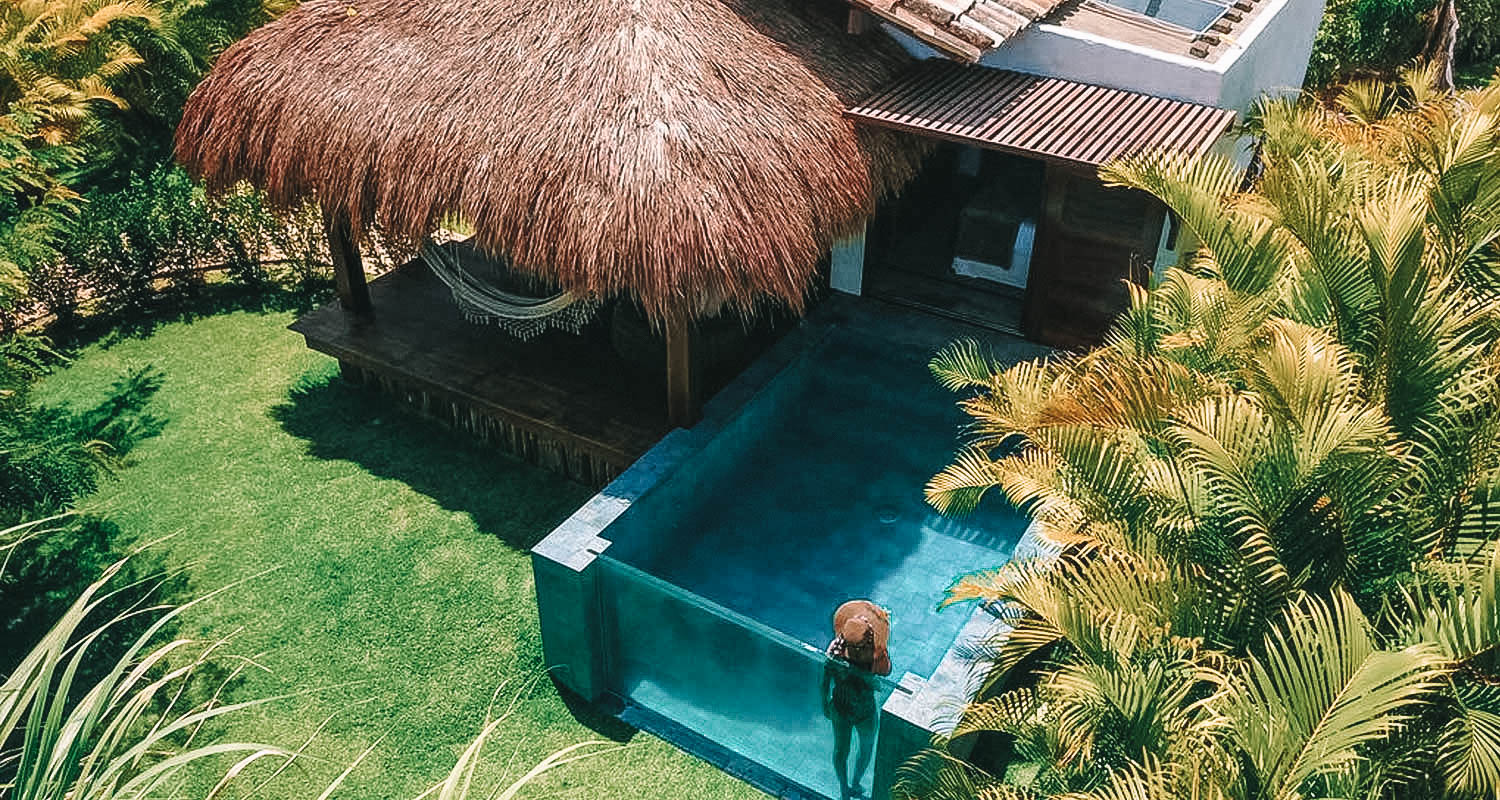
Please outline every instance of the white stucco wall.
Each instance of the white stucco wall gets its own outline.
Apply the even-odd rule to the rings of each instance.
[[[1112,41],[1096,35],[1044,24],[1031,27],[983,59],[983,65],[1062,78],[1193,102],[1217,104],[1222,76],[1214,67],[1200,60]]]
[[[1324,0],[1275,0],[1281,7],[1273,14],[1264,13],[1255,18],[1231,47],[1240,51],[1226,69],[1218,103],[1222,107],[1246,111],[1261,94],[1293,93],[1301,89],[1305,77],[1314,39],[1324,11]]]
[[[1247,111],[1258,94],[1298,89],[1303,79],[1325,0],[1269,0],[1267,7],[1257,14],[1212,63],[1188,56],[1172,54],[1050,24],[1033,25],[984,58],[982,65],[1056,77],[1243,111]],[[917,57],[933,57],[939,53],[914,38],[886,25],[891,34]]]
[[[855,295],[862,295],[862,280],[865,258],[865,224],[861,223],[857,231],[849,237],[836,241],[831,252],[830,275],[830,284],[832,289],[848,294]]]

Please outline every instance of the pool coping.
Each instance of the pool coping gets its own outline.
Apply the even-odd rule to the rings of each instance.
[[[689,429],[674,429],[537,544],[531,550],[545,662],[557,681],[590,702],[612,701],[623,720],[713,764],[773,796],[794,800],[819,800],[822,795],[687,728],[609,692],[593,564],[612,544],[600,534],[636,502],[690,461],[789,366],[861,311],[854,306],[861,301],[832,298],[793,328],[705,405],[701,421]],[[963,708],[983,678],[961,652],[963,644],[1006,634],[1010,628],[983,608],[974,609],[930,676],[905,671],[883,706],[873,769],[871,800],[888,800],[900,764],[955,728]],[[1019,553],[1032,532],[1028,529],[1015,549]]]

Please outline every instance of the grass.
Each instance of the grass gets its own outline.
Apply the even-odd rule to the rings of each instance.
[[[84,505],[118,524],[116,549],[169,536],[146,552],[164,568],[184,570],[179,600],[249,578],[247,583],[183,615],[182,632],[211,638],[233,633],[233,650],[259,665],[232,685],[230,699],[246,699],[323,686],[325,690],[255,709],[223,726],[222,737],[296,747],[326,721],[304,761],[263,796],[310,799],[369,744],[380,743],[336,796],[351,798],[413,798],[440,779],[483,724],[498,686],[522,684],[541,675],[541,654],[527,548],[587,497],[588,491],[398,412],[388,400],[340,383],[334,361],[306,350],[299,336],[286,331],[290,313],[240,311],[162,325],[147,335],[93,346],[39,388],[39,400],[83,406],[99,399],[121,371],[150,364],[166,373],[152,410],[166,419],[160,434],[135,448],[126,466]],[[611,798],[732,798],[761,796],[756,791],[660,741],[564,700],[544,678],[493,737],[491,780],[516,777],[549,751],[601,735],[632,746],[557,770],[524,795]]]
[[[1500,69],[1500,53],[1473,64],[1457,66],[1455,73],[1455,83],[1459,89],[1483,87],[1494,79],[1497,69]]]

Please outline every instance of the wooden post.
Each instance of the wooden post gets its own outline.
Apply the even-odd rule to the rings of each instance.
[[[1037,220],[1027,286],[1023,294],[1022,330],[1027,338],[1042,341],[1045,335],[1051,283],[1057,270],[1055,239],[1059,232],[1067,185],[1067,175],[1051,162],[1044,162],[1044,184],[1042,202],[1042,212]]]
[[[691,340],[691,319],[685,312],[677,311],[669,315],[665,323],[668,423],[675,427],[689,427],[698,421],[700,413],[693,363]]]
[[[846,32],[851,35],[864,35],[874,28],[875,24],[868,13],[855,7],[848,10]]]
[[[354,313],[364,315],[372,313],[372,308],[368,288],[357,243],[353,238],[350,225],[346,216],[341,214],[325,216],[325,223],[338,297],[343,308]]]

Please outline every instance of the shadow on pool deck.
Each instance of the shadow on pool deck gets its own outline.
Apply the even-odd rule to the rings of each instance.
[[[448,510],[470,514],[478,528],[518,549],[529,549],[589,496],[587,488],[518,460],[400,408],[396,401],[373,391],[345,383],[335,375],[308,374],[290,391],[288,400],[271,408],[271,416],[290,434],[307,442],[310,455],[322,459],[351,461],[375,476],[400,481]]]

